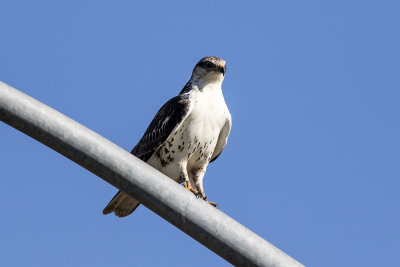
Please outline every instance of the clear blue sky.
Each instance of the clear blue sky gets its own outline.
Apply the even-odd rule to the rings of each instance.
[[[62,112],[128,150],[134,146],[160,106],[179,92],[189,78],[194,64],[205,55],[219,56],[227,60],[227,75],[222,89],[232,114],[233,126],[228,145],[219,159],[209,167],[205,177],[205,189],[210,200],[217,202],[222,210],[307,266],[397,266],[400,243],[400,5],[398,1],[264,1],[238,4],[231,1],[161,2],[134,3],[129,1],[14,1],[2,2],[0,21],[0,79]],[[0,201],[0,266],[229,266],[225,261],[144,207],[125,219],[102,215],[101,211],[117,190],[102,180],[48,148],[8,126],[0,122],[1,172]]]

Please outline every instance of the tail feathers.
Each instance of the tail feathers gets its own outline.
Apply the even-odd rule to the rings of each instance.
[[[116,216],[120,217],[124,217],[127,216],[133,212],[140,204],[139,202],[127,194],[121,191],[119,191],[104,209],[102,214],[108,214],[114,212]]]

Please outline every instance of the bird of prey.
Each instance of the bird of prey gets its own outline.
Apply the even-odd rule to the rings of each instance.
[[[218,158],[225,146],[231,129],[231,116],[224,99],[221,87],[225,74],[225,61],[217,57],[203,57],[194,68],[191,77],[179,94],[164,104],[157,113],[139,142],[133,149],[131,153],[174,180],[179,183],[184,182],[184,186],[198,197],[207,201],[203,186],[203,180],[208,164]],[[129,215],[139,206],[139,202],[120,190],[104,209],[102,213],[107,214],[114,212],[116,216],[121,217]],[[215,206],[215,203],[208,202]]]

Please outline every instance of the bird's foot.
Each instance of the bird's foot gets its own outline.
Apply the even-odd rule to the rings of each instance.
[[[207,200],[207,197],[203,194],[201,195],[203,196],[202,199],[204,200],[209,204],[215,207],[217,207],[217,204],[213,202]]]
[[[191,186],[189,181],[185,181],[184,183],[184,187],[195,195],[196,195],[196,197],[199,192]]]
[[[202,198],[200,199],[206,200],[207,199],[204,193],[200,191],[199,191],[195,194],[196,198]]]
[[[217,203],[211,202],[206,200],[209,204],[215,207],[217,207]]]

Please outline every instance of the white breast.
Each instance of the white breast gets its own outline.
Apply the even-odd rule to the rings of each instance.
[[[180,128],[173,132],[160,150],[160,157],[153,155],[148,163],[176,181],[181,175],[180,170],[182,166],[186,166],[189,173],[191,169],[198,168],[206,168],[213,154],[221,131],[224,126],[229,115],[229,112],[222,94],[221,83],[211,83],[201,89],[196,89],[190,92],[190,99],[193,106],[191,112],[181,125]],[[161,159],[162,159],[169,164],[162,164]]]
[[[214,151],[220,133],[227,119],[227,114],[228,110],[223,97],[220,85],[209,84],[209,86],[197,91],[193,96],[194,106],[191,113],[186,120],[188,123],[188,139],[196,141],[196,146],[198,145],[200,149],[195,150],[190,156],[188,163],[189,163],[188,170],[192,167],[201,167],[208,164]]]
[[[193,96],[194,105],[193,109],[191,113],[187,119],[190,124],[190,130],[194,133],[198,133],[202,137],[208,138],[212,135],[218,135],[224,124],[226,120],[226,113],[227,109],[222,93],[221,89],[216,87],[212,84],[206,88],[201,91],[197,91]]]

